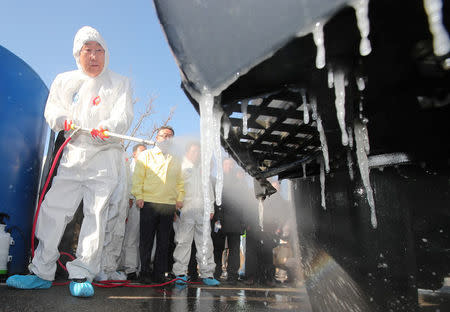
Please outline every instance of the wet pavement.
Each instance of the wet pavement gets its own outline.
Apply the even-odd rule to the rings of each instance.
[[[312,312],[306,289],[301,285],[295,288],[291,287],[279,287],[267,288],[259,285],[250,287],[243,284],[239,284],[235,286],[225,285],[215,287],[200,285],[179,286],[169,285],[162,287],[143,287],[139,284],[129,284],[133,287],[123,287],[107,288],[95,287],[95,295],[91,298],[76,298],[71,296],[67,285],[61,286],[54,286],[46,290],[18,290],[7,287],[4,283],[0,283],[0,312],[37,312],[60,311],[94,311],[99,312],[106,311],[110,312],[121,311],[163,311],[179,312],[192,311],[231,311],[287,311]],[[450,289],[443,292],[436,292],[425,290],[419,290],[419,296],[420,312],[439,312],[450,311]]]
[[[304,287],[291,288],[287,287],[266,288],[257,286],[248,287],[243,285],[214,287],[193,285],[182,287],[172,285],[163,287],[151,288],[140,288],[129,287],[107,288],[95,287],[95,295],[91,298],[76,298],[71,296],[67,285],[63,286],[54,286],[46,290],[23,290],[11,289],[4,284],[0,284],[0,311],[11,312],[15,311],[26,312],[31,311],[35,312],[54,311],[94,311],[98,312],[105,311],[111,312],[120,311],[211,311],[290,311],[312,312],[306,291]]]

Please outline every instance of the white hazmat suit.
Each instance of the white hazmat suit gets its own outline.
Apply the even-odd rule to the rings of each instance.
[[[213,277],[215,266],[213,251],[212,237],[208,234],[205,242],[203,233],[205,225],[209,234],[210,232],[210,222],[204,223],[204,213],[203,196],[201,176],[201,166],[192,164],[187,158],[184,158],[182,165],[185,193],[184,201],[180,216],[177,220],[174,225],[176,247],[173,255],[174,259],[173,272],[176,276],[183,275],[187,275],[188,266],[191,254],[191,248],[193,239],[194,239],[197,251],[196,257],[199,268],[199,277],[204,279]],[[214,213],[212,186],[210,192],[211,203],[208,208],[210,213]]]
[[[121,257],[121,264],[126,274],[128,274],[139,271],[140,264],[139,245],[139,235],[140,217],[140,213],[139,209],[136,205],[135,197],[131,193],[131,185],[129,191],[130,189],[129,197],[133,202],[132,206],[127,210],[128,212],[124,238],[123,243]],[[132,175],[134,172],[136,161],[133,157],[130,164],[130,174]]]
[[[109,205],[107,222],[105,232],[105,236],[102,254],[101,267],[100,274],[95,277],[95,280],[126,280],[126,275],[122,272],[116,271],[119,265],[121,252],[124,241],[126,226],[126,221],[129,202],[128,198],[131,190],[131,176],[128,162],[127,161],[125,151],[123,151],[123,163],[118,167],[119,179],[120,183],[118,184],[111,197]]]
[[[93,139],[89,133],[78,132],[67,145],[62,156],[56,177],[42,204],[36,230],[36,236],[40,241],[29,269],[35,274],[44,280],[54,280],[56,261],[59,257],[58,246],[66,226],[73,216],[79,204],[83,200],[84,219],[81,227],[75,260],[67,263],[70,280],[86,278],[91,282],[99,271],[111,196],[119,187],[121,171],[124,165],[123,149],[117,139],[109,138],[104,141]],[[44,115],[50,127],[56,132],[64,130],[64,120],[72,120],[74,124],[89,129],[102,127],[114,133],[125,134],[133,119],[132,91],[128,79],[107,69],[109,54],[105,41],[95,29],[85,26],[78,31],[74,40],[73,53],[79,70],[62,73],[57,76],[51,87]],[[102,72],[93,79],[83,71],[79,61],[81,47],[88,41],[98,42],[105,49],[105,64]]]

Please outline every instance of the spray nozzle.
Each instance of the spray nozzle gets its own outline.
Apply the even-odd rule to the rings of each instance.
[[[4,218],[5,219],[9,219],[10,217],[8,214],[4,213],[0,213],[0,224],[5,224]]]

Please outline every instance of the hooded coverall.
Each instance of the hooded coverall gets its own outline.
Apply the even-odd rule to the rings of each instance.
[[[66,263],[70,279],[85,278],[91,281],[100,270],[101,258],[110,201],[114,192],[119,186],[121,171],[124,164],[123,149],[118,140],[109,137],[105,142],[93,139],[90,134],[78,132],[67,145],[62,156],[56,177],[42,204],[36,230],[36,236],[40,241],[29,269],[35,274],[44,280],[54,280],[56,261],[59,257],[58,245],[66,226],[73,216],[81,200],[83,200],[84,219],[81,227],[75,260]],[[109,54],[105,41],[95,29],[86,26],[80,29],[74,39],[73,53],[79,70],[62,73],[57,76],[51,87],[44,114],[48,124],[55,132],[64,130],[64,120],[72,120],[74,124],[89,129],[102,127],[114,133],[125,134],[129,128],[133,118],[132,90],[128,79],[107,69]],[[97,41],[105,49],[105,64],[102,72],[93,79],[83,71],[79,61],[81,47],[88,41]]]
[[[188,159],[184,158],[182,165],[185,193],[184,204],[181,213],[174,226],[176,247],[173,256],[175,262],[173,266],[173,273],[178,276],[187,274],[191,251],[192,241],[195,241],[197,252],[196,256],[199,267],[199,277],[204,278],[213,277],[216,264],[214,260],[212,239],[209,233],[204,241],[203,231],[205,226],[210,234],[210,222],[204,222],[204,213],[203,196],[201,176],[201,169],[200,165],[194,166]],[[207,214],[214,213],[213,199],[213,192],[211,186],[210,191],[211,202],[208,206]]]
[[[123,272],[117,271],[119,265],[122,248],[125,240],[126,224],[129,201],[129,193],[131,189],[131,175],[128,162],[127,163],[125,152],[123,152],[123,163],[117,168],[119,173],[119,182],[116,189],[114,190],[109,203],[107,222],[105,230],[105,236],[101,260],[101,269],[100,274],[95,277],[95,280],[125,280],[126,276]]]
[[[136,205],[135,197],[131,193],[131,186],[130,184],[128,198],[133,202],[132,206],[127,209],[128,212],[124,238],[123,243],[120,262],[126,274],[140,271],[139,239],[139,233],[140,213],[139,209]],[[130,163],[130,174],[132,175],[134,172],[136,161],[133,157]],[[129,179],[131,180],[131,176]]]

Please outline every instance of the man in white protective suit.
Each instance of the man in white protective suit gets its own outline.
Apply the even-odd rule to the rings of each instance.
[[[94,279],[95,281],[118,280],[126,280],[128,276],[123,272],[118,270],[122,248],[125,239],[127,212],[128,214],[129,195],[131,188],[131,174],[125,151],[123,151],[123,163],[118,168],[118,175],[120,183],[118,183],[117,187],[113,192],[109,202],[107,222],[105,230],[104,244],[101,259],[101,269]]]
[[[120,181],[121,168],[124,164],[123,151],[120,141],[106,136],[104,130],[125,135],[133,119],[132,91],[128,79],[113,72],[108,69],[109,53],[106,43],[97,30],[85,25],[78,31],[74,38],[73,53],[79,70],[61,73],[56,77],[51,87],[44,114],[47,122],[53,131],[69,130],[72,123],[83,128],[93,129],[91,133],[81,132],[76,133],[63,152],[57,175],[42,204],[38,218],[36,233],[39,243],[29,268],[32,275],[15,275],[8,278],[7,286],[24,289],[43,289],[51,287],[56,268],[56,262],[59,257],[58,246],[66,226],[72,218],[79,204],[83,200],[84,219],[81,227],[75,259],[66,265],[71,281],[69,287],[72,295],[78,297],[91,297],[95,293],[91,281],[99,273],[110,200]]]
[[[124,271],[128,280],[137,280],[137,275],[139,271],[140,264],[139,245],[140,210],[136,205],[136,199],[131,193],[131,185],[129,191],[129,206],[125,231],[125,236],[123,242],[121,254],[120,265]],[[133,157],[129,165],[131,175],[133,174],[139,154],[147,149],[144,144],[136,144],[133,148]]]
[[[184,284],[188,279],[187,275],[189,262],[191,254],[191,247],[194,239],[197,252],[196,257],[199,268],[199,276],[205,285],[218,285],[221,283],[213,277],[216,265],[214,260],[210,221],[214,215],[214,198],[211,186],[209,190],[211,202],[207,206],[209,217],[207,222],[204,217],[203,192],[201,176],[200,155],[200,144],[197,142],[192,142],[187,145],[186,152],[182,165],[182,169],[185,191],[185,195],[184,204],[180,214],[176,221],[174,226],[176,247],[173,255],[174,259],[173,272],[179,280],[177,280],[176,284]]]

